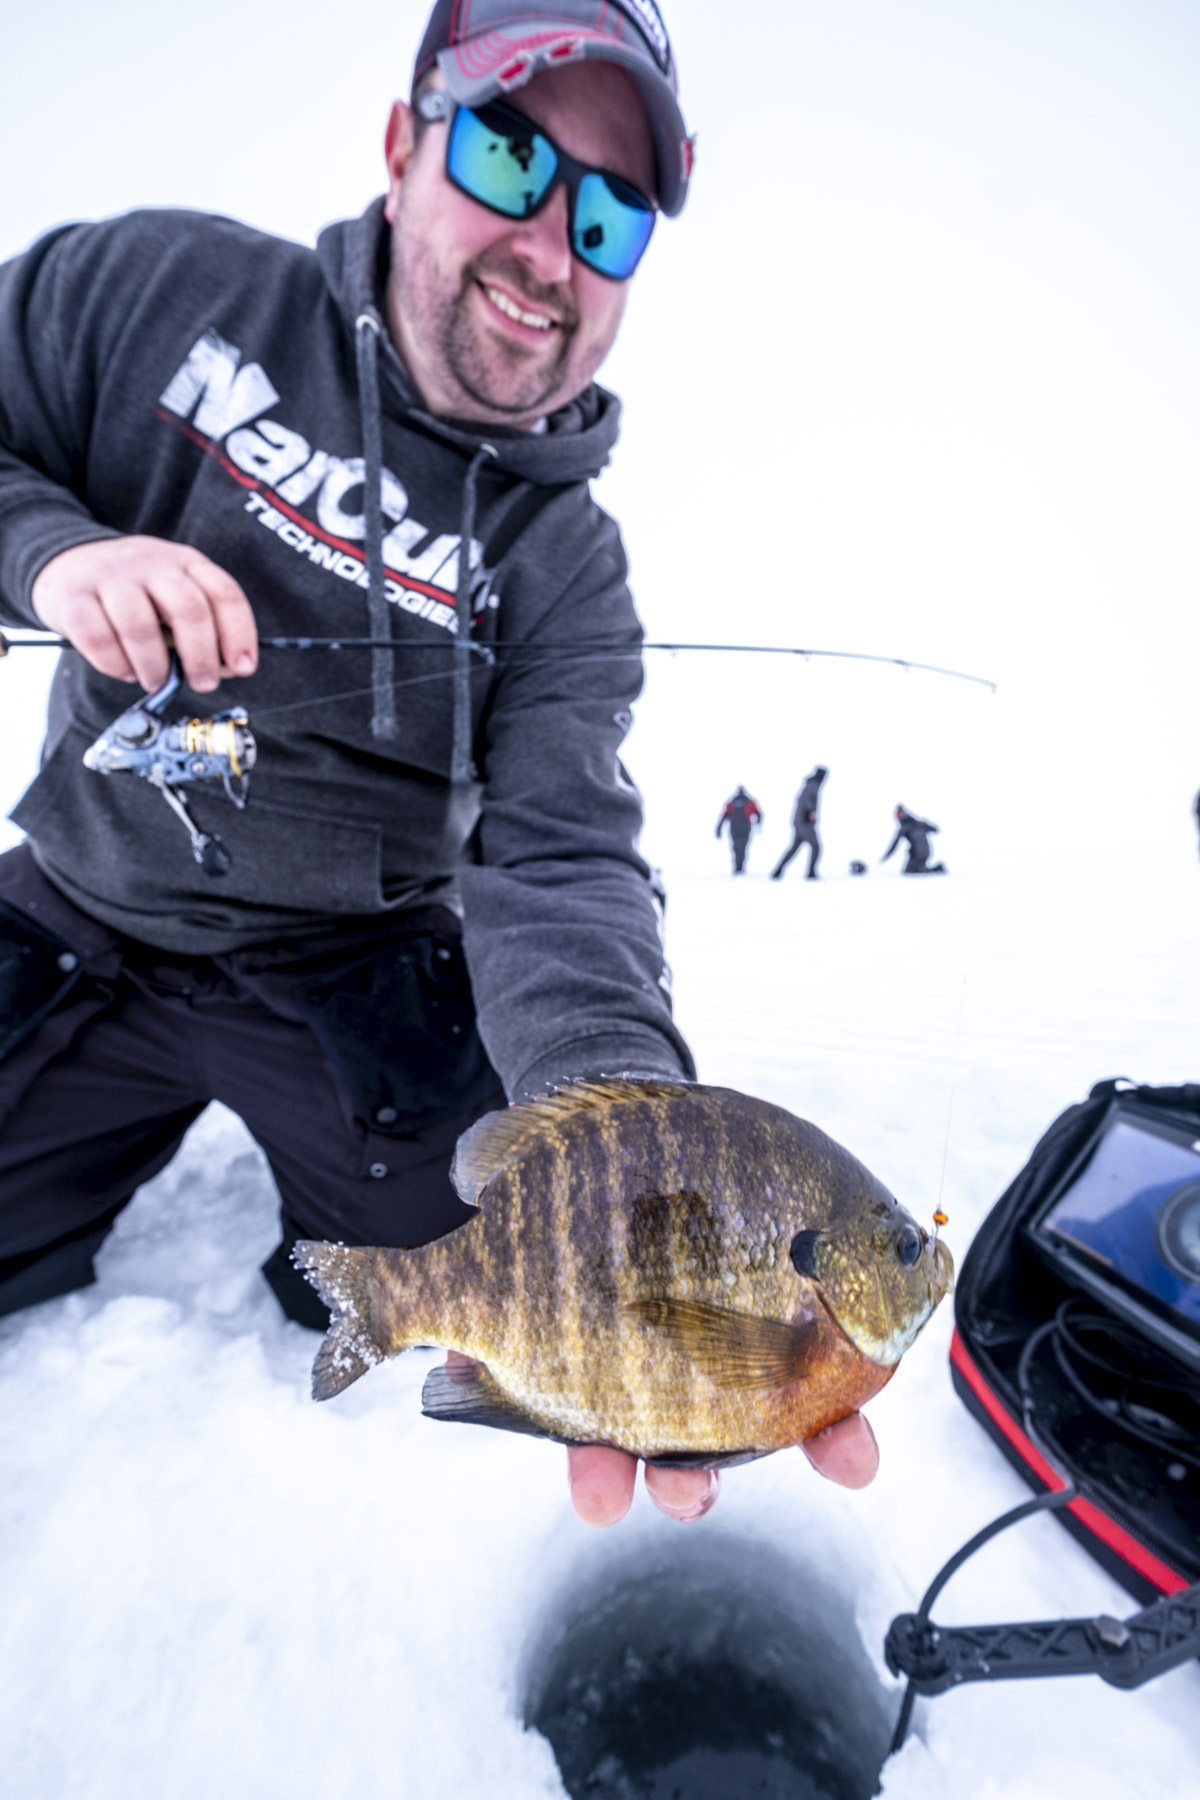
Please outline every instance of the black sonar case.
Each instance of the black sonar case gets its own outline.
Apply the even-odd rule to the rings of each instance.
[[[892,1748],[904,1741],[915,1695],[941,1693],[960,1682],[1074,1673],[1097,1673],[1113,1686],[1132,1688],[1200,1653],[1200,1083],[1157,1088],[1108,1079],[1055,1120],[981,1226],[964,1259],[957,1280],[950,1372],[960,1399],[1038,1496],[981,1530],[938,1574],[917,1611],[894,1619],[884,1648],[889,1667],[910,1677]],[[929,1617],[934,1601],[958,1566],[1000,1530],[1042,1510],[1053,1511],[1071,1533],[1144,1608],[1132,1616],[938,1628]]]
[[[1200,1581],[1200,1328],[1192,1338],[1161,1290],[1172,1287],[1171,1249],[1154,1214],[1180,1191],[1186,1207],[1190,1181],[1200,1183],[1200,1084],[1153,1088],[1103,1081],[1055,1121],[978,1231],[957,1280],[951,1366],[956,1391],[1019,1472],[1037,1491],[1062,1488],[1072,1478],[1080,1494],[1058,1514],[1064,1525],[1130,1593],[1143,1601]],[[1059,1234],[1038,1225],[1056,1212],[1055,1199],[1076,1184],[1113,1131],[1127,1131],[1130,1143],[1179,1145],[1180,1181],[1158,1166],[1146,1168],[1142,1192],[1120,1194],[1121,1212],[1143,1215],[1090,1249],[1065,1225]],[[1027,1364],[1029,1434],[1020,1386],[1021,1357],[1039,1331]],[[1200,1265],[1190,1272],[1200,1321]],[[1200,1232],[1193,1223],[1184,1251],[1200,1246]],[[1156,1261],[1165,1268],[1155,1293]],[[1200,1185],[1193,1210],[1200,1222]]]

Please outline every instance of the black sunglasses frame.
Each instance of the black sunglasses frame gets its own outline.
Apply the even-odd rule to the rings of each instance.
[[[525,133],[542,138],[556,156],[556,173],[541,197],[525,214],[516,215],[481,198],[453,174],[449,166],[453,124],[460,105],[445,89],[430,89],[418,100],[416,109],[426,123],[447,123],[446,175],[451,184],[479,205],[501,217],[512,220],[534,217],[549,201],[561,182],[566,185],[568,194],[568,238],[572,252],[589,270],[607,280],[619,281],[630,280],[638,264],[625,276],[614,275],[581,256],[574,243],[575,210],[580,183],[585,176],[594,175],[604,180],[617,200],[657,220],[657,206],[630,182],[612,172],[580,162],[565,151],[544,128],[505,102],[492,100],[476,106],[461,106],[461,110],[470,112],[489,130],[489,114],[502,131],[515,135]],[[649,234],[638,259],[638,263],[651,242]]]

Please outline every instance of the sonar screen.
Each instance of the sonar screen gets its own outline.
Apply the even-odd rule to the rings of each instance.
[[[1187,1132],[1145,1119],[1117,1103],[1098,1133],[1034,1222],[1030,1233],[1039,1251],[1065,1280],[1085,1290],[1191,1368],[1200,1372],[1200,1141]]]

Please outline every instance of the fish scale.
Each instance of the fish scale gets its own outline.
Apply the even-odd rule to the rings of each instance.
[[[720,1088],[631,1077],[577,1084],[480,1120],[459,1142],[455,1186],[477,1216],[440,1241],[414,1250],[300,1244],[295,1254],[335,1314],[314,1370],[314,1395],[327,1399],[375,1363],[416,1343],[445,1345],[474,1361],[430,1374],[423,1399],[430,1416],[490,1424],[574,1442],[608,1443],[654,1458],[691,1462],[736,1460],[798,1442],[857,1408],[888,1381],[900,1356],[950,1285],[952,1264],[944,1244],[928,1237],[871,1174],[816,1127],[768,1103]]]

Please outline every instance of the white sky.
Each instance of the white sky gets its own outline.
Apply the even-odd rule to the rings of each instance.
[[[1200,760],[1196,738],[1198,389],[1200,13],[1181,0],[760,0],[752,9],[678,0],[667,6],[701,156],[686,215],[660,229],[605,377],[627,401],[626,433],[600,495],[624,526],[639,604],[652,635],[803,643],[900,655],[983,673],[1002,683],[999,698],[930,678],[758,661],[655,663],[630,755],[651,799],[651,831],[700,833],[739,778],[781,823],[799,778],[817,759],[831,765],[826,822],[836,806],[856,854],[878,854],[897,799],[940,820],[963,854],[981,855],[986,834],[1164,849],[1187,840]],[[173,9],[143,0],[53,1],[0,24],[1,253],[15,252],[49,224],[150,203],[219,209],[304,240],[378,191],[386,107],[405,83],[425,6],[364,0],[340,15],[310,0]],[[9,664],[0,693],[7,775],[26,770],[36,746]],[[680,757],[707,798],[668,818]]]

